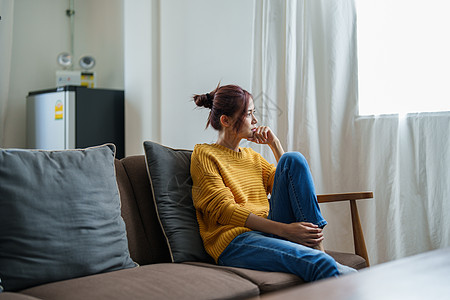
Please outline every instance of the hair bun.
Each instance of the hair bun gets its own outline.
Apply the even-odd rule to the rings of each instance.
[[[196,105],[202,107],[209,108],[211,109],[213,105],[213,102],[214,96],[209,93],[205,93],[207,94],[200,95],[196,95],[193,97],[196,104]]]

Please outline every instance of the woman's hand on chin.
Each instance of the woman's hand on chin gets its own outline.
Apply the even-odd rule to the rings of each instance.
[[[249,138],[247,138],[247,140],[258,144],[265,144],[269,145],[277,161],[278,162],[281,157],[284,153],[283,147],[282,146],[278,138],[268,126],[260,126],[253,129],[253,136]]]
[[[259,126],[253,129],[252,128],[253,134],[254,135],[246,140],[259,144],[273,144],[278,139],[271,129],[267,126]]]

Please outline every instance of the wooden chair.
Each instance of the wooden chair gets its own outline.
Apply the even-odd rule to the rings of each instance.
[[[318,202],[321,203],[348,201],[350,202],[350,206],[352,223],[353,236],[354,240],[355,254],[356,254],[362,257],[366,260],[367,266],[370,266],[369,261],[367,250],[357,207],[356,200],[363,199],[369,199],[373,198],[373,192],[356,192],[352,193],[347,193],[331,194],[317,195]]]

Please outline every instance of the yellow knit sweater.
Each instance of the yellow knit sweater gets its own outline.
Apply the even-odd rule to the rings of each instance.
[[[267,195],[271,192],[275,173],[275,166],[267,162],[261,155],[250,148],[240,148],[240,153],[217,144],[202,144],[195,146],[191,160],[191,173],[193,181],[192,196],[197,215],[200,232],[206,250],[217,262],[218,258],[228,245],[237,235],[250,230],[244,226],[249,214],[253,213],[259,216],[267,217],[269,209]]]

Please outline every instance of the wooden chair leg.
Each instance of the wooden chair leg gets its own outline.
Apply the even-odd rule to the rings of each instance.
[[[359,255],[365,259],[368,267],[370,266],[369,261],[369,259],[363,234],[362,228],[358,211],[357,207],[356,200],[350,200],[350,205],[352,224],[354,241],[355,251],[356,254]]]
[[[333,194],[317,195],[317,199],[319,203],[335,202],[344,201],[350,201],[350,205],[352,224],[353,236],[354,240],[355,252],[358,255],[362,257],[366,260],[367,266],[370,266],[369,259],[365,242],[356,202],[356,200],[361,199],[368,199],[373,198],[373,192],[355,192],[353,193],[343,193]]]

